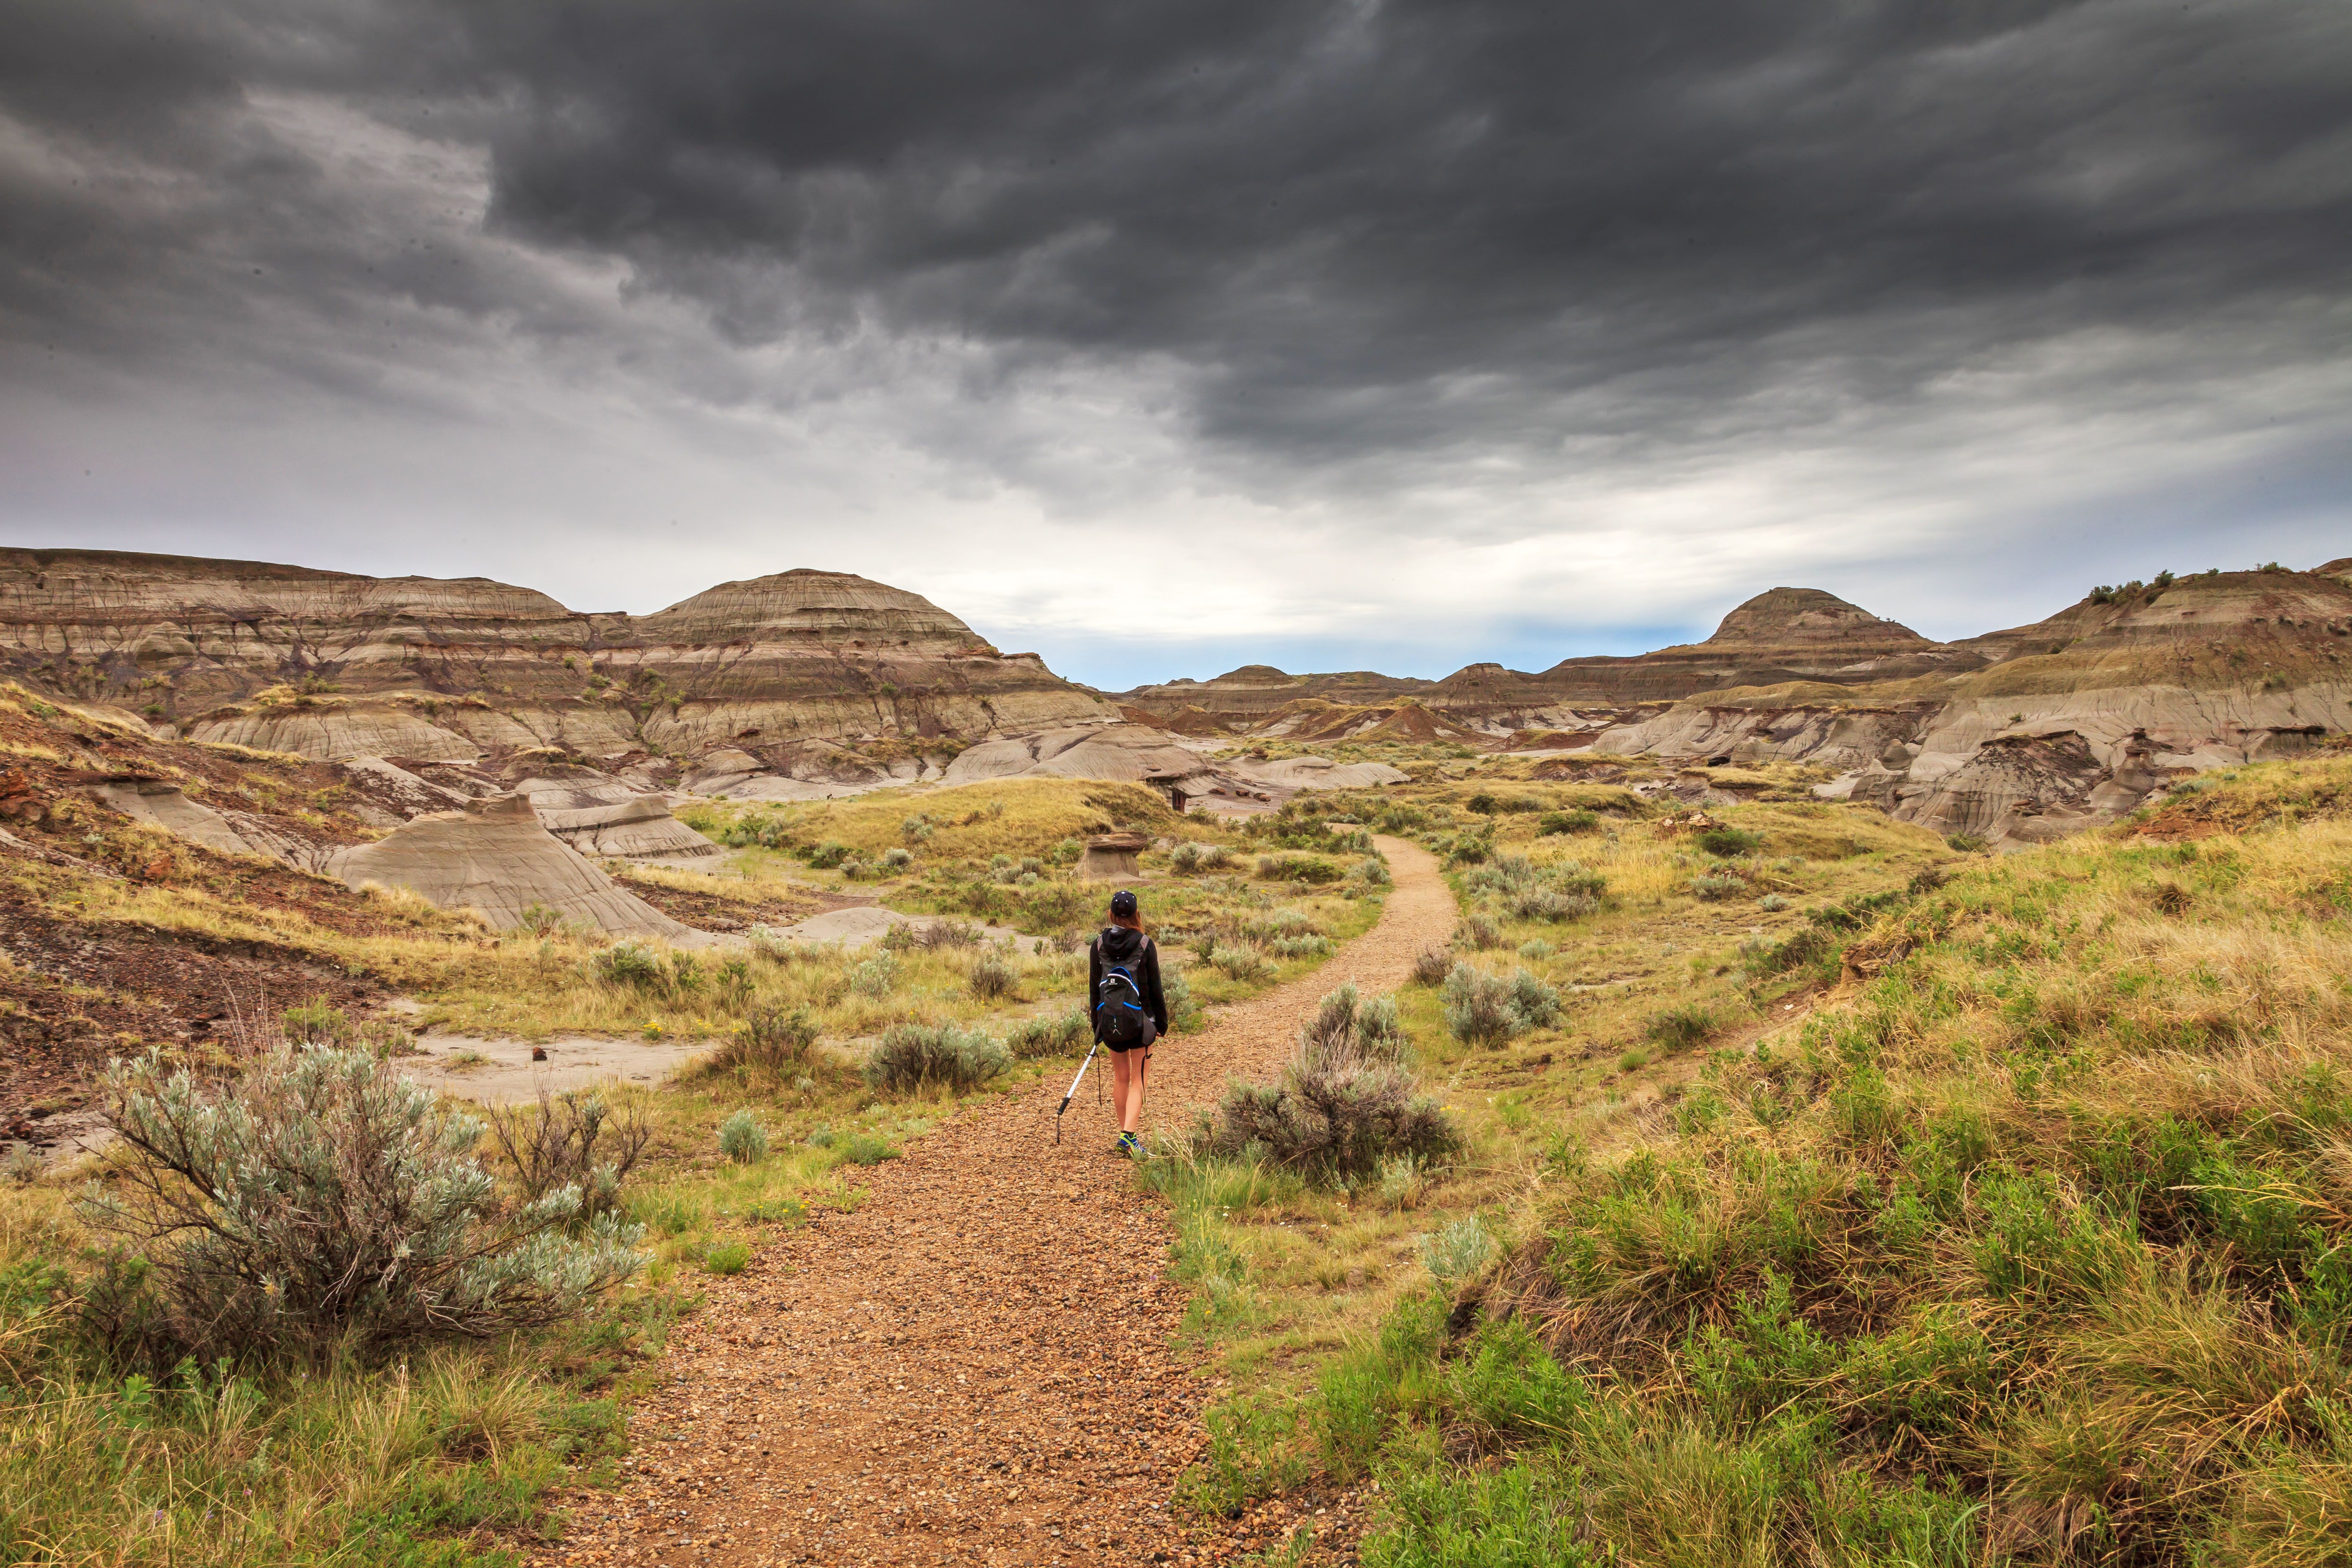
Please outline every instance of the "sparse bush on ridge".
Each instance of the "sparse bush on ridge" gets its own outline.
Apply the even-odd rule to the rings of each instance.
[[[1189,875],[1225,868],[1233,863],[1234,854],[1230,847],[1210,842],[1187,841],[1177,844],[1171,852],[1171,865],[1179,874]]]
[[[992,950],[984,952],[975,958],[968,973],[968,984],[973,995],[983,1000],[993,1000],[1012,995],[1018,990],[1019,973],[1012,962],[1001,952]]]
[[[1711,1009],[1697,1004],[1685,1004],[1653,1014],[1643,1026],[1644,1037],[1662,1047],[1672,1050],[1686,1049],[1705,1042],[1717,1027],[1717,1017]]]
[[[898,985],[899,979],[899,966],[894,954],[885,951],[861,962],[850,971],[847,983],[850,990],[857,994],[877,999],[888,995]]]
[[[1503,939],[1499,929],[1491,918],[1480,912],[1474,911],[1465,915],[1457,923],[1453,938],[1454,943],[1478,951],[1487,951],[1501,945]]]
[[[1693,839],[1697,847],[1708,854],[1723,859],[1754,852],[1762,847],[1762,835],[1728,826],[1718,826],[1700,831]]]
[[[1559,992],[1523,967],[1509,981],[1465,963],[1456,963],[1444,983],[1440,995],[1448,1029],[1456,1038],[1470,1044],[1498,1045],[1530,1028],[1550,1027],[1559,1021],[1562,1005]]]
[[[719,1069],[754,1068],[780,1074],[797,1073],[805,1064],[819,1035],[816,1026],[807,1007],[786,1010],[779,1005],[760,1008],[736,1028],[730,1039],[712,1055],[711,1064]]]

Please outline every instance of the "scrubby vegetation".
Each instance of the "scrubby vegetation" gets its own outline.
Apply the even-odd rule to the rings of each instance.
[[[1869,875],[1824,876],[1819,844],[1798,849],[1751,814],[1761,844],[1724,846],[1801,894],[1762,935],[1724,930],[1646,998],[1601,999],[1507,1047],[1582,1057],[1586,1073],[1488,1073],[1464,1121],[1475,1163],[1414,1199],[1438,1215],[1409,1257],[1353,1202],[1278,1248],[1260,1231],[1311,1197],[1257,1198],[1185,1235],[1180,1256],[1202,1260],[1197,1321],[1234,1367],[1308,1323],[1352,1324],[1307,1379],[1252,1373],[1190,1483],[1194,1506],[1231,1510],[1276,1489],[1378,1480],[1383,1521],[1360,1549],[1367,1563],[2323,1563],[2343,1560],[2352,1457],[2340,1411],[2351,1383],[2352,1130],[2352,972],[2349,764],[2334,760],[2255,768],[2157,806],[2126,827],[1941,872],[1938,844]],[[1302,1293],[1370,1247],[1393,1283],[1348,1315]],[[1612,872],[1644,905],[1609,917],[1674,931],[1708,907]],[[1403,1013],[1435,1071],[1453,1071],[1454,1031],[1417,1026],[1444,997],[1416,985]],[[1504,976],[1475,968],[1480,994],[1499,1010]]]
[[[1360,1000],[1353,985],[1344,985],[1323,999],[1317,1016],[1302,1029],[1297,1047],[1276,1083],[1230,1083],[1215,1110],[1204,1113],[1192,1139],[1192,1157],[1235,1159],[1250,1163],[1266,1163],[1323,1177],[1363,1175],[1391,1157],[1433,1160],[1457,1148],[1459,1137],[1437,1101],[1419,1092],[1409,1062],[1411,1045],[1391,997]]]

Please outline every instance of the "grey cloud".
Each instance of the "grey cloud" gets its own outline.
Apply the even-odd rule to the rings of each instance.
[[[530,107],[499,130],[497,219],[528,234],[620,248],[754,339],[826,302],[1017,345],[1174,353],[1203,371],[1202,419],[1224,437],[1338,450],[1494,426],[1476,399],[1451,416],[1446,377],[1503,375],[1545,392],[1638,380],[1626,407],[1654,430],[1639,393],[1713,401],[1776,374],[1779,334],[1852,322],[1833,352],[1865,395],[1903,391],[1968,349],[2100,321],[2176,323],[2225,304],[2338,288],[2333,237],[2346,231],[2352,20],[2339,8],[2301,4],[1951,6],[1866,5],[1577,7],[1449,5],[1022,8],[1012,27],[965,6],[491,9],[474,45]],[[750,264],[714,280],[715,259]]]
[[[353,460],[373,419],[389,467],[434,430],[485,417],[478,387],[512,378],[511,417],[541,423],[515,449],[550,453],[573,417],[580,444],[670,452],[678,472],[733,464],[711,494],[758,494],[762,432],[737,413],[849,409],[793,434],[809,467],[864,440],[879,453],[834,514],[887,516],[901,465],[929,458],[931,500],[1021,489],[1049,516],[1103,517],[1184,482],[1281,513],[1300,534],[1493,544],[1612,529],[1672,552],[1673,593],[1579,611],[1631,625],[1696,615],[1769,548],[1839,587],[1868,575],[1945,593],[1979,540],[2059,529],[2086,563],[2121,547],[2123,502],[2161,510],[2168,531],[2321,527],[2345,477],[2343,245],[2352,211],[2352,12],[2330,0],[1592,5],[1511,0],[1142,0],[1129,5],[584,0],[224,0],[209,5],[0,4],[0,369],[16,401],[58,388],[101,412],[130,380],[161,423],[236,389],[259,417],[298,421],[328,402]],[[1627,524],[1622,498],[1774,471],[1778,493],[1711,526]],[[2188,503],[2117,428],[2166,453],[2216,453]],[[2077,440],[2065,496],[2035,468],[2033,421]],[[475,495],[525,489],[480,436],[462,476]],[[1933,524],[1875,524],[1906,484],[1945,492]],[[0,518],[11,529],[76,514],[47,493]],[[1566,601],[1580,580],[1558,560],[1528,570]],[[1486,632],[1457,620],[1424,638],[1451,647]],[[1089,436],[1058,421],[1118,403]],[[2243,426],[2284,429],[2272,459]],[[2264,462],[2299,476],[2284,501]]]

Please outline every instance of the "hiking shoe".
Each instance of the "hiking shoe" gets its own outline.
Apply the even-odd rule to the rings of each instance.
[[[1145,1154],[1144,1146],[1135,1133],[1122,1131],[1115,1146],[1114,1152],[1140,1160]]]

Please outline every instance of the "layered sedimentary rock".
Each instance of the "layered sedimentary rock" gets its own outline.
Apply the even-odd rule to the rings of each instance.
[[[688,946],[709,940],[627,892],[541,825],[527,795],[510,795],[472,803],[462,811],[420,816],[376,842],[338,853],[326,868],[355,889],[372,883],[411,889],[442,908],[475,910],[495,928],[512,929],[530,912],[543,910],[559,920],[624,936],[658,937]]]
[[[2352,657],[2352,557],[2306,572],[2212,573],[2102,590],[2040,622],[1943,645],[1822,591],[1777,587],[1734,608],[1707,640],[1628,658],[1575,658],[1534,674],[1476,663],[1434,684],[1368,676],[1289,677],[1255,666],[1213,680],[1144,688],[1121,699],[1150,717],[1155,701],[1182,700],[1200,720],[1250,733],[1351,742],[1477,740],[1505,750],[1585,751],[1708,763],[1811,762],[1841,771],[1829,795],[1876,802],[1904,819],[2000,841],[2030,842],[2116,818],[2181,773],[2287,754],[2352,726],[2346,664]],[[1324,680],[1347,682],[1353,707],[1311,695]]]
[[[1807,761],[1842,770],[1825,795],[1877,802],[1901,819],[1997,841],[2034,842],[2118,818],[2170,779],[2204,769],[2293,754],[2352,726],[2352,584],[2326,573],[2211,574],[2095,595],[2043,621],[1955,644],[1982,661],[1960,673],[1883,681],[1843,689],[1812,680],[1714,693],[1602,734],[1595,751],[1731,762]]]
[[[1360,729],[1411,709],[1501,736],[1521,729],[1594,728],[1641,707],[1663,705],[1711,690],[1804,680],[1852,685],[1980,668],[1988,659],[1976,650],[1937,643],[1821,590],[1777,586],[1733,608],[1708,639],[1642,655],[1573,657],[1540,672],[1515,671],[1495,662],[1472,664],[1437,682],[1363,672],[1295,677],[1265,666],[1247,666],[1206,682],[1176,681],[1121,694],[1118,700],[1156,719],[1191,707],[1211,721],[1243,728],[1281,724],[1312,703],[1367,712]],[[1399,739],[1448,739],[1410,718]]]
[[[960,736],[1114,718],[1115,710],[1051,673],[1034,655],[1001,655],[962,622],[918,595],[848,574],[799,570],[719,586],[652,616],[579,614],[536,592],[480,579],[377,578],[274,564],[100,552],[0,549],[0,670],[47,689],[130,707],[193,738],[332,759],[372,757],[456,763],[541,746],[599,758],[656,751],[690,756],[723,744],[757,751],[814,739]]]
[[[537,809],[542,824],[557,837],[582,854],[593,858],[624,859],[698,868],[715,868],[724,858],[719,846],[674,818],[667,796],[648,795],[616,804],[568,810]]]
[[[1401,697],[1433,691],[1439,683],[1424,679],[1395,677],[1367,671],[1294,675],[1267,665],[1246,665],[1204,682],[1183,679],[1120,694],[1118,700],[1160,721],[1196,709],[1202,717],[1192,723],[1194,729],[1206,730],[1216,724],[1258,724],[1295,703],[1313,700],[1349,708],[1391,703]]]

